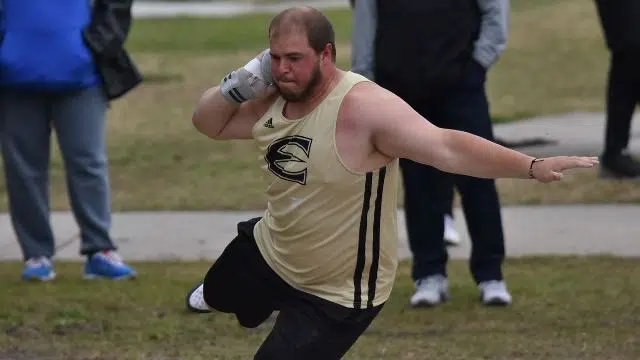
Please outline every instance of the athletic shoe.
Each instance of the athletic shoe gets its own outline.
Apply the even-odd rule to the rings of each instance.
[[[410,302],[411,306],[416,307],[430,307],[435,306],[448,300],[449,296],[448,289],[448,281],[446,277],[442,275],[433,275],[419,280],[415,282],[416,290],[415,294],[411,297]]]
[[[447,246],[456,246],[460,244],[460,237],[454,225],[454,220],[449,214],[445,214],[444,221],[444,241]]]
[[[189,291],[186,297],[186,307],[188,311],[196,313],[210,313],[213,309],[208,306],[204,299],[203,290],[203,284],[201,283]]]
[[[47,281],[53,280],[56,276],[51,260],[45,257],[39,257],[35,258],[27,259],[22,275],[22,279],[26,281],[32,280]]]
[[[512,298],[506,287],[505,281],[490,280],[492,281],[488,281],[480,282],[478,286],[480,290],[481,296],[481,300],[484,305],[491,306],[506,306],[512,303]]]
[[[132,268],[125,264],[117,253],[111,250],[98,252],[87,258],[84,270],[84,279],[92,279],[101,278],[113,280],[124,280],[136,278],[137,274]]]

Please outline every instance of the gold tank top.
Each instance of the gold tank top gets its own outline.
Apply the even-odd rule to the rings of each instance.
[[[252,130],[262,156],[266,182],[267,208],[262,219],[255,226],[254,233],[259,250],[269,265],[282,279],[295,288],[347,307],[359,309],[380,305],[388,299],[393,285],[397,264],[397,197],[399,176],[398,159],[375,171],[363,173],[348,170],[338,154],[336,144],[336,121],[343,98],[354,85],[368,79],[348,71],[336,86],[317,108],[303,118],[292,120],[283,117],[284,99],[278,98]]]

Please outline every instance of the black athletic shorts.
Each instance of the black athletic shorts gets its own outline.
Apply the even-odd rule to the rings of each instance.
[[[342,306],[310,294],[294,289],[278,276],[267,264],[259,251],[253,236],[253,228],[260,218],[255,218],[238,224],[238,235],[231,242],[206,274],[204,282],[204,298],[208,305],[221,312],[234,314],[242,326],[251,328],[256,327],[268,319],[274,311],[279,311],[274,327],[255,355],[254,359],[301,360],[329,360],[340,359],[352,346],[381,310],[382,306],[356,310]]]

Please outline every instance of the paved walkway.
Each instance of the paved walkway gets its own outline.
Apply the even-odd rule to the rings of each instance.
[[[605,119],[603,114],[583,113],[578,112],[557,116],[543,116],[497,125],[495,129],[495,135],[512,141],[539,138],[549,141],[551,143],[541,146],[533,146],[522,149],[518,149],[532,155],[537,156],[570,155],[595,156],[600,155],[603,145]],[[634,118],[632,130],[632,138],[630,144],[630,150],[636,154],[640,154],[640,111]]]
[[[640,206],[579,206],[528,207],[507,207],[503,209],[507,253],[512,257],[527,255],[578,255],[609,254],[619,256],[640,256]],[[173,212],[114,214],[113,233],[123,255],[130,260],[184,260],[215,259],[235,234],[235,223],[261,214],[257,212],[220,213],[212,212],[193,213]],[[52,220],[58,246],[57,259],[81,260],[78,254],[79,244],[76,227],[69,213],[54,213]],[[0,260],[20,260],[20,252],[12,233],[8,217],[3,214],[0,218]],[[457,208],[458,228],[463,236],[462,246],[450,249],[452,258],[467,258],[469,253],[469,241],[465,229],[464,217]],[[400,238],[398,246],[401,259],[408,258],[409,254],[404,227],[404,215],[401,211],[398,222]]]
[[[619,256],[640,256],[640,205],[575,205],[571,206],[521,206],[503,208],[503,218],[508,256],[539,255],[549,254],[564,255],[609,254]],[[113,214],[113,235],[127,259],[136,260],[173,260],[215,259],[235,234],[237,222],[260,215],[261,212],[134,212]],[[552,142],[546,145],[519,149],[532,155],[599,154],[601,147],[604,122],[602,114],[576,114],[559,117],[543,117],[495,126],[496,134],[506,140],[515,141],[533,137],[541,137]],[[79,244],[75,222],[69,213],[53,213],[52,220],[58,247],[58,258],[76,260],[81,259],[78,254]],[[20,253],[7,214],[0,214],[0,260],[20,260]],[[463,236],[462,246],[451,249],[452,258],[467,258],[469,253],[469,241],[461,209],[456,209],[457,226]],[[409,256],[404,226],[404,214],[401,210],[398,223],[400,237],[398,246],[402,259]],[[635,133],[630,146],[634,151],[640,153],[639,133]],[[634,123],[639,128],[640,117],[636,117]]]

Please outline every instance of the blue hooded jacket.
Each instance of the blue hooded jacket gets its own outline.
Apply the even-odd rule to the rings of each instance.
[[[92,54],[84,42],[82,32],[91,21],[91,0],[0,0],[0,28],[2,32],[2,42],[0,46],[0,87],[39,91],[55,91],[76,90],[95,86],[100,82]]]

